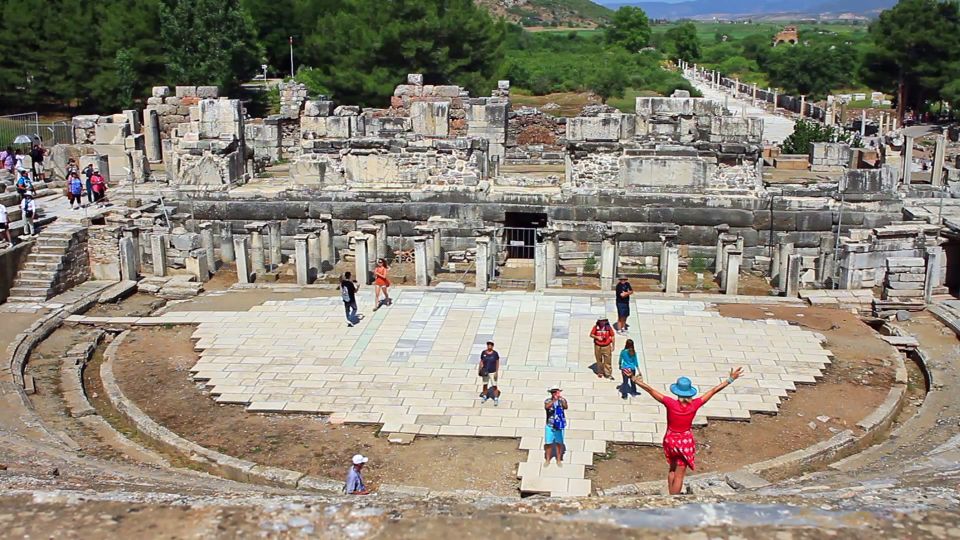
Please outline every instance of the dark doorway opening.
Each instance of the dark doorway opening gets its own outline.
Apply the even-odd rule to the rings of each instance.
[[[944,285],[948,288],[950,294],[956,297],[960,297],[960,240],[951,238],[941,246],[944,251],[946,268],[945,281]]]
[[[505,216],[503,240],[507,248],[509,258],[522,259],[534,259],[534,245],[539,240],[537,230],[547,226],[547,215],[543,213],[507,212]]]

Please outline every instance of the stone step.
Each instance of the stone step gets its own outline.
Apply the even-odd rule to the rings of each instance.
[[[66,251],[66,247],[46,245],[42,245],[38,243],[34,248],[33,253],[36,254],[55,255],[62,256]]]
[[[51,281],[57,276],[57,269],[45,270],[33,270],[24,268],[26,269],[20,271],[17,276],[18,279],[35,280],[44,280]]]
[[[31,253],[28,257],[27,262],[33,262],[51,264],[59,264],[62,259],[62,254]]]
[[[43,279],[33,279],[18,277],[15,281],[14,288],[22,288],[41,289],[49,287],[51,280]]]
[[[8,297],[4,306],[6,306],[12,303],[33,304],[37,304],[38,302],[42,302],[46,300],[46,298],[38,297],[16,296],[12,295]],[[17,312],[14,310],[7,310],[10,312]]]
[[[48,288],[35,288],[14,286],[10,291],[10,297],[18,297],[27,298],[32,300],[41,299],[46,300],[52,294],[52,290]]]
[[[24,270],[39,272],[52,272],[54,273],[58,271],[62,268],[62,264],[59,260],[55,263],[39,261],[32,261],[28,258],[24,266]]]
[[[73,235],[61,236],[60,235],[52,236],[44,232],[39,237],[36,242],[36,246],[47,247],[55,247],[65,249],[69,246]]]

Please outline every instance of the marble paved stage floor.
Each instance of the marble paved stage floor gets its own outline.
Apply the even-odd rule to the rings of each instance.
[[[446,436],[515,437],[531,457],[518,468],[524,490],[566,495],[586,495],[591,488],[582,471],[609,442],[658,444],[665,428],[664,410],[646,395],[621,400],[616,358],[626,338],[635,339],[645,380],[664,390],[682,374],[704,390],[719,382],[733,366],[743,365],[747,375],[700,410],[698,424],[711,419],[749,419],[750,412],[776,412],[782,397],[798,383],[812,383],[830,361],[830,353],[823,349],[818,335],[778,320],[752,321],[721,317],[700,301],[635,300],[632,304],[630,336],[617,338],[614,361],[616,381],[598,379],[591,370],[595,360],[589,330],[599,315],[616,319],[613,299],[522,293],[442,293],[399,290],[393,305],[371,313],[355,328],[347,328],[340,297],[269,301],[246,312],[173,312],[158,317],[155,323],[197,323],[196,338],[201,357],[193,369],[198,380],[206,380],[218,402],[246,404],[250,411],[330,414],[334,422],[383,424],[383,431]],[[552,384],[561,385],[570,403],[567,466],[542,467],[543,403]],[[491,339],[501,355],[500,406],[479,402],[478,354]],[[360,307],[373,305],[370,294],[360,294]]]

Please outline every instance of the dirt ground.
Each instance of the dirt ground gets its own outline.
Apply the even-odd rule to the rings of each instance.
[[[372,458],[364,478],[374,487],[383,483],[419,486],[437,490],[468,489],[503,495],[517,495],[516,465],[525,458],[515,439],[490,439],[419,437],[410,445],[395,445],[377,435],[377,426],[332,425],[322,417],[307,415],[265,415],[248,413],[240,405],[220,405],[214,402],[199,384],[191,380],[189,370],[197,360],[191,339],[192,327],[179,326],[171,328],[136,329],[120,349],[114,370],[122,390],[152,418],[182,436],[201,445],[242,459],[336,479],[345,478],[351,456],[359,452]]]
[[[859,430],[855,425],[882,402],[893,382],[893,355],[898,354],[854,315],[840,310],[731,304],[718,306],[722,316],[750,319],[778,318],[798,324],[806,329],[824,334],[828,340],[825,345],[836,357],[817,384],[800,386],[783,401],[778,415],[754,414],[749,422],[712,421],[707,426],[694,429],[697,442],[697,472],[723,472],[791,452],[830,438],[837,432],[848,429]],[[600,489],[631,483],[664,479],[666,472],[666,464],[660,447],[628,445],[609,445],[607,455],[595,460],[595,468],[587,474]],[[815,418],[830,415],[830,420],[824,423]]]

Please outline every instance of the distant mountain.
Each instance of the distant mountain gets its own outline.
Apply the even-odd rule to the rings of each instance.
[[[610,9],[589,0],[473,0],[479,5],[487,9],[496,16],[501,16],[512,22],[528,26],[594,27],[607,22],[612,14]]]
[[[629,1],[612,0],[603,3],[612,9],[625,5],[634,5],[642,8],[651,19],[677,19],[688,18],[697,19],[724,18],[737,18],[755,15],[768,15],[780,13],[790,13],[807,16],[850,14],[864,16],[872,16],[879,12],[896,4],[898,0],[796,0],[789,2],[778,0],[689,0],[676,3],[641,1]]]

